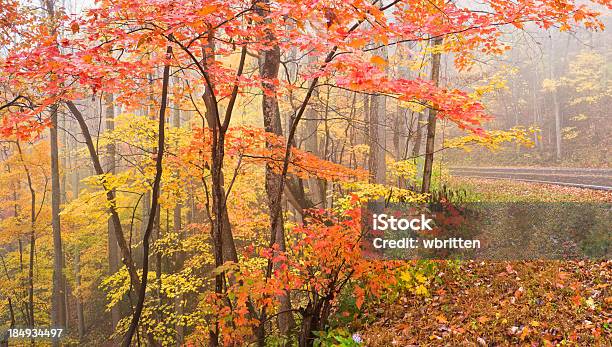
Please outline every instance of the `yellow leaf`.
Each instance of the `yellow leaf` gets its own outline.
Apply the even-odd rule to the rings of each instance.
[[[526,337],[529,336],[530,332],[530,329],[527,327],[525,327],[522,332],[520,336],[521,341],[525,340]]]
[[[588,298],[590,299],[585,300],[585,303],[587,307],[591,310],[595,310],[596,306],[594,301],[593,298]]]
[[[422,285],[420,285],[416,288],[415,293],[417,295],[428,296],[429,294],[429,293],[426,287]]]
[[[416,280],[420,283],[425,283],[427,279],[425,276],[419,273],[418,272],[415,276]]]

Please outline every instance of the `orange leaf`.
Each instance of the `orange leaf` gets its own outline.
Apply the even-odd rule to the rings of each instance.
[[[360,48],[364,46],[367,42],[367,40],[363,38],[357,38],[353,40],[347,44],[351,47],[356,48]]]
[[[356,303],[355,303],[358,309],[360,309],[363,304],[365,298],[365,294],[363,288],[356,286],[354,290],[355,291]]]
[[[376,55],[371,58],[370,61],[371,62],[375,64],[383,67],[387,65],[388,63],[383,57]]]
[[[70,27],[72,32],[74,33],[72,34],[77,34],[75,33],[79,32],[80,28],[78,23],[77,22],[73,22]]]
[[[209,14],[214,12],[217,8],[217,5],[209,5],[204,7],[197,12],[199,16],[205,16]]]
[[[517,300],[518,299],[523,295],[524,291],[523,287],[520,287],[515,291],[514,296]]]
[[[581,303],[581,296],[578,294],[574,295],[576,296],[572,296],[571,300],[572,302],[575,306],[579,306]]]
[[[388,45],[389,41],[389,39],[387,35],[379,35],[378,38],[379,42],[380,42],[385,45]]]
[[[489,317],[483,315],[478,318],[478,323],[479,321],[482,325],[483,324],[487,323],[490,319],[491,318],[487,318]]]

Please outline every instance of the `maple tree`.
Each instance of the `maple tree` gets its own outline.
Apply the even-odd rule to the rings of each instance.
[[[311,347],[318,331],[327,329],[332,315],[339,310],[341,295],[350,290],[360,311],[366,299],[376,300],[402,284],[424,296],[428,279],[404,263],[365,260],[361,255],[361,203],[367,200],[426,202],[432,183],[437,121],[452,124],[467,136],[444,141],[443,148],[457,148],[476,143],[495,149],[504,141],[528,142],[526,129],[485,131],[485,123],[492,119],[482,95],[500,88],[501,81],[492,78],[489,84],[461,88],[441,79],[441,56],[450,58],[458,72],[467,72],[478,64],[478,57],[500,55],[512,48],[504,38],[504,29],[527,30],[525,26],[566,31],[581,26],[591,30],[604,30],[597,8],[611,8],[609,1],[597,0],[589,5],[567,0],[488,0],[479,5],[448,1],[271,1],[213,0],[208,2],[103,0],[77,14],[46,4],[46,14],[36,7],[0,0],[0,40],[7,51],[0,59],[3,89],[0,98],[0,136],[10,142],[4,159],[9,189],[0,195],[2,205],[14,205],[14,216],[2,215],[1,223],[12,226],[3,231],[2,246],[22,241],[25,188],[16,177],[27,177],[31,202],[28,301],[23,298],[15,281],[25,276],[14,264],[6,274],[11,283],[1,288],[11,308],[11,327],[17,323],[12,299],[24,306],[23,323],[34,327],[43,307],[34,305],[34,256],[39,220],[35,213],[36,198],[51,189],[54,203],[38,202],[51,221],[55,238],[54,256],[65,258],[64,277],[53,280],[73,287],[80,339],[84,339],[83,306],[87,299],[101,300],[112,313],[112,342],[128,346],[143,338],[152,346],[206,341],[211,346],[253,343],[263,346],[275,337]],[[58,173],[49,189],[33,176],[19,146],[26,145],[37,156],[52,151],[48,170]],[[380,128],[390,110],[387,101],[397,107],[393,160],[386,153],[386,132]],[[579,61],[565,83],[590,94]],[[422,121],[410,122],[409,136],[400,144],[400,114],[409,112]],[[425,154],[420,151],[422,122],[427,123]],[[107,252],[110,272],[94,254]],[[411,158],[408,154],[414,124],[417,129]],[[63,319],[54,303],[53,322]],[[49,136],[50,150],[41,144]],[[58,148],[58,133],[65,134]]]

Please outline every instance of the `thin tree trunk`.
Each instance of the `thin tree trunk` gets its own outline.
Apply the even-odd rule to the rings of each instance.
[[[386,183],[386,165],[385,160],[386,146],[385,135],[386,113],[386,96],[382,95],[374,95],[370,97],[369,110],[369,139],[370,155],[368,165],[371,179],[373,183],[383,184]],[[386,60],[387,56],[387,49],[381,49],[381,54]]]
[[[54,257],[51,317],[51,323],[56,327],[60,327],[65,328],[66,322],[65,293],[65,278],[63,272],[63,268],[64,256],[62,252],[62,245],[60,225],[60,209],[61,197],[59,167],[58,129],[58,110],[59,104],[51,105],[50,112],[51,127],[50,132],[51,176],[51,190],[52,226]],[[55,23],[55,4],[52,0],[47,0],[43,3],[46,8],[48,18],[51,32],[56,34]],[[53,345],[58,345],[57,340],[53,340]]]
[[[22,150],[19,142],[17,140],[16,144],[24,170],[26,174],[28,186],[30,193],[30,245],[29,256],[28,279],[28,303],[27,307],[28,315],[28,323],[30,327],[35,327],[34,302],[34,261],[36,237],[35,233],[36,213],[36,193],[34,189],[31,175],[28,167],[24,160]]]
[[[28,293],[29,313],[30,315],[29,320],[32,327],[35,325],[34,304],[34,278],[33,280],[34,272],[34,266],[35,244],[36,239],[35,236],[35,230],[34,223],[31,224],[30,243],[29,259],[28,282]]]
[[[402,160],[402,141],[400,141],[401,136],[403,129],[403,124],[402,119],[403,109],[400,107],[399,102],[396,106],[396,110],[393,125],[393,145],[395,161],[399,161]]]
[[[147,190],[144,194],[142,199],[141,206],[141,222],[140,229],[135,232],[134,239],[138,240],[142,239],[147,227],[147,222],[150,216],[149,214],[151,205],[151,191]],[[140,245],[135,246],[133,251],[134,253],[134,258],[137,266],[142,268],[142,263],[141,263],[143,251],[142,244],[138,244]]]
[[[76,249],[74,256],[75,285],[76,289],[75,293],[76,299],[76,307],[77,321],[78,333],[79,341],[83,339],[85,332],[85,322],[83,306],[81,291],[80,257],[80,251]]]
[[[551,92],[552,96],[553,108],[555,124],[555,157],[557,161],[561,160],[562,154],[562,132],[561,115],[559,102],[556,88]],[[553,56],[554,48],[554,41],[550,35],[549,69],[549,78],[554,81],[556,76],[555,75],[555,69]]]
[[[143,236],[143,263],[141,284],[138,291],[138,301],[135,308],[130,325],[121,346],[126,347],[130,346],[134,334],[135,334],[143,309],[148,277],[149,251],[149,244],[151,233],[152,233],[159,206],[159,196],[163,167],[162,163],[165,149],[165,117],[167,102],[170,67],[166,62],[163,72],[163,79],[161,100],[158,123],[158,139],[156,163],[156,172],[153,184],[152,195],[152,203],[146,230]],[[168,46],[166,53],[168,60],[172,55],[172,47]]]
[[[123,229],[121,223],[115,204],[115,191],[107,189],[103,184],[103,187],[106,193],[106,198],[110,205],[110,211],[113,224],[113,229],[122,258],[122,262],[126,266],[134,289],[140,287],[140,280],[132,256],[130,248],[128,246],[123,233]],[[94,168],[96,175],[102,175],[105,173],[102,167],[98,153],[97,153],[88,127],[82,114],[72,101],[66,101],[66,104],[78,122],[85,140]]]
[[[380,111],[383,100],[381,96],[375,96],[368,97],[369,101],[368,114],[369,126],[368,130],[370,151],[369,156],[368,165],[370,176],[370,181],[373,183],[385,183],[386,166],[381,164],[384,163],[385,153],[381,125],[381,116]]]
[[[320,122],[319,117],[319,113],[314,105],[308,108],[305,112],[303,129],[304,133],[302,137],[305,150],[314,154],[314,155],[321,156],[320,146],[319,142],[318,129]],[[325,195],[322,189],[319,179],[315,178],[309,178],[306,182],[313,203],[318,207],[324,208],[325,204]],[[316,89],[313,93],[313,98],[318,99],[320,95]]]
[[[53,247],[54,252],[53,273],[52,308],[52,325],[56,327],[65,327],[66,323],[65,280],[63,272],[63,266],[64,260],[62,248],[62,242],[60,226],[60,205],[61,199],[59,165],[58,127],[58,104],[51,107],[50,149],[51,155],[51,188],[52,192],[51,196]]]
[[[173,232],[177,234],[179,240],[182,240],[182,204],[178,195],[176,204],[173,211]],[[173,114],[172,125],[177,129],[181,127],[181,111],[179,102],[175,99],[174,109]],[[177,336],[176,339],[177,346],[181,346],[184,341],[184,326],[180,320],[175,327]],[[175,263],[174,268],[175,272],[180,272],[183,266],[184,260],[184,255],[182,251],[178,251],[175,256]],[[183,314],[183,306],[182,302],[184,299],[184,295],[178,295],[175,300],[175,314],[180,318]],[[173,83],[178,84],[179,80],[176,76]],[[177,176],[180,176],[180,172],[177,172]],[[178,146],[178,143],[174,144]]]
[[[15,325],[15,316],[11,298],[8,295],[7,297],[7,301],[9,309],[9,313],[10,323],[9,328],[13,328]]]
[[[419,112],[416,121],[414,135],[415,133],[414,142],[414,143],[411,156],[415,158],[419,157],[421,153],[422,133],[422,124],[424,120],[424,114],[423,112]]]
[[[397,161],[405,160],[405,155],[408,150],[403,147],[408,144],[407,140],[411,134],[406,134],[408,126],[406,117],[407,111],[406,109],[402,107],[401,103],[398,99],[396,102],[396,110],[393,129],[393,140],[395,159]],[[410,78],[410,73],[408,68],[402,66],[398,66],[398,78]],[[398,186],[401,188],[405,186],[402,182],[402,180],[398,180]],[[401,53],[401,44],[398,48],[400,56],[400,59],[404,59]],[[402,142],[402,135],[406,138]]]
[[[162,264],[163,260],[162,253],[158,251],[155,255],[156,284],[157,298],[157,310],[156,314],[159,321],[162,321],[163,317],[162,308]],[[155,218],[155,224],[154,228],[155,232],[155,241],[162,239],[161,218],[161,207],[158,206]],[[166,210],[166,217],[168,217],[168,210]]]
[[[211,93],[206,93],[202,96],[207,109],[206,118],[208,126],[213,130],[213,142],[211,147],[212,159],[211,176],[212,194],[212,213],[215,217],[213,223],[212,232],[214,233],[217,228],[220,228],[220,242],[214,246],[220,246],[221,264],[225,261],[229,261],[238,262],[238,257],[229,219],[229,215],[225,199],[226,194],[224,186],[224,177],[222,167],[223,167],[225,134],[227,130],[218,123],[220,119],[217,101],[211,97]],[[211,44],[210,52],[214,52],[214,46]]]
[[[227,196],[223,184],[223,168],[225,152],[224,146],[227,132],[238,93],[238,85],[234,84],[225,112],[224,118],[221,119],[218,102],[214,93],[214,87],[204,67],[214,63],[214,33],[212,29],[209,33],[209,43],[204,49],[204,59],[199,62],[195,61],[208,85],[206,90],[202,97],[206,107],[207,121],[212,131],[212,138],[211,151],[212,159],[211,168],[212,222],[211,236],[213,241],[213,250],[216,268],[221,266],[225,258],[231,256],[231,261],[238,261],[227,211]],[[209,345],[213,347],[219,345],[219,326],[216,321],[209,331]],[[224,273],[220,272],[215,275],[215,293],[221,297],[224,290]],[[241,76],[244,68],[247,50],[243,45],[236,76]],[[224,256],[228,250],[232,253]]]
[[[533,126],[540,128],[539,119],[539,109],[537,93],[537,89],[539,79],[538,78],[537,69],[536,67],[532,82],[533,86],[532,93],[532,98]],[[540,138],[539,132],[534,132],[534,141],[536,150],[541,150],[542,144]]]
[[[71,293],[69,283],[64,273],[64,285],[65,289],[64,294],[64,308],[66,313],[65,322],[65,329],[68,330],[70,329],[70,297]],[[64,265],[66,265],[66,263],[64,260]]]
[[[107,242],[108,252],[107,256],[108,262],[108,271],[110,276],[119,270],[119,254],[112,217],[108,219],[107,226]],[[115,115],[114,108],[114,98],[112,93],[106,93],[104,102],[105,106],[105,127],[107,132],[112,132],[114,129],[114,121]],[[106,157],[106,169],[109,174],[114,175],[116,172],[116,148],[114,142],[111,141],[106,147],[107,156]],[[111,308],[111,330],[115,330],[120,318],[119,305],[116,305]]]
[[[24,307],[21,311],[25,311],[23,316],[24,320],[25,326],[31,326],[29,319],[30,319],[29,308],[28,304],[26,303],[29,291],[27,284],[25,283],[22,276],[22,278],[20,282],[24,290],[23,298],[22,302],[24,302]],[[20,235],[18,239],[19,259],[20,269],[20,273],[23,274],[24,270],[24,255],[23,242]]]
[[[83,339],[85,332],[85,324],[84,307],[83,300],[81,294],[81,279],[80,266],[81,268],[80,259],[80,250],[76,249],[74,253],[75,288],[75,291],[74,295],[76,299],[75,305],[76,307],[77,323],[78,335],[80,340]],[[75,166],[73,174],[73,184],[72,182],[73,199],[78,198],[79,192],[79,173]]]
[[[437,105],[433,105],[433,107],[428,109],[428,119],[426,143],[426,147],[425,160],[423,172],[423,178],[421,192],[429,192],[430,188],[432,171],[434,155],[435,139],[436,123],[437,111],[436,109]],[[434,53],[432,56],[432,60],[431,79],[437,87],[439,85],[440,63],[441,53]],[[434,39],[434,47],[442,43],[442,38]]]
[[[66,116],[65,112],[60,112],[59,103],[58,106],[58,111],[61,116],[61,120],[62,128],[63,129],[61,142],[64,147],[63,150],[64,155],[63,160],[63,166],[65,170],[70,167],[70,161],[69,154],[70,150],[69,147],[69,143],[67,133],[67,125]],[[61,182],[60,183],[60,187],[61,199],[62,203],[67,203],[67,176],[65,172],[60,175]]]
[[[271,212],[282,210],[282,198],[281,176],[274,172],[271,166],[267,164],[265,175],[265,186],[270,214],[270,228],[272,245],[277,244],[280,251],[285,251],[286,247],[285,242],[283,214]],[[283,134],[279,107],[275,85],[268,82],[262,82],[262,86],[264,90],[262,101],[262,111],[265,130],[280,136]],[[275,44],[270,50],[265,50],[260,52],[259,61],[259,71],[262,78],[270,80],[277,79],[280,65],[280,48]],[[291,310],[291,306],[290,293],[285,293],[287,294],[280,297],[280,309],[282,313],[279,314],[277,319],[280,332],[283,334],[288,334],[295,324]],[[267,32],[267,39],[274,43],[275,38],[271,32]],[[269,147],[271,146],[268,142],[265,146]],[[314,136],[316,142],[316,130]]]

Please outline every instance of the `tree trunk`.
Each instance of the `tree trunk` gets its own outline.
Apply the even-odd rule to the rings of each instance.
[[[383,133],[382,127],[380,123],[381,116],[380,112],[381,108],[382,97],[374,95],[376,96],[366,97],[369,101],[367,110],[369,127],[368,129],[370,153],[369,154],[368,167],[370,175],[370,182],[374,183],[385,184],[385,175],[386,168],[384,164],[385,153],[382,133]]]
[[[106,189],[103,183],[103,187],[106,193],[106,198],[110,205],[109,210],[113,224],[113,229],[122,258],[122,262],[127,268],[133,288],[140,288],[140,281],[132,256],[131,251],[125,239],[120,219],[115,204],[115,191]],[[66,101],[67,106],[78,122],[86,143],[90,157],[97,175],[102,175],[105,173],[102,167],[99,156],[95,149],[95,146],[88,127],[82,114],[72,101]]]
[[[64,260],[62,248],[62,242],[60,226],[60,208],[61,196],[60,185],[59,162],[58,129],[58,106],[54,104],[51,108],[50,148],[51,156],[51,188],[52,192],[51,197],[53,245],[54,252],[53,273],[52,308],[52,326],[65,328],[66,322],[65,289],[65,280],[63,272],[63,266]]]
[[[109,218],[107,224],[108,270],[110,276],[119,270],[119,253],[112,218]],[[105,93],[105,126],[107,132],[112,132],[114,129],[115,108],[113,94],[109,93]],[[107,172],[113,176],[116,172],[116,148],[114,142],[110,142],[106,147],[107,156],[106,159]],[[115,330],[120,318],[119,306],[116,305],[111,308],[111,330]]]
[[[147,190],[144,194],[142,198],[141,207],[141,222],[140,229],[137,229],[134,236],[134,240],[141,240],[146,230],[147,224],[149,217],[149,213],[151,205],[151,191]],[[142,244],[138,244],[133,249],[135,262],[138,267],[142,267],[142,261],[141,263],[143,253]]]
[[[152,203],[146,230],[143,236],[143,257],[142,278],[140,286],[138,290],[138,301],[134,310],[131,322],[122,344],[123,347],[129,347],[138,326],[144,305],[148,275],[148,268],[149,244],[150,238],[158,212],[159,206],[159,197],[163,167],[163,160],[165,141],[165,115],[167,102],[170,67],[167,62],[163,71],[163,79],[162,92],[158,123],[158,141],[156,159],[156,169],[152,192]],[[166,53],[168,60],[172,55],[172,47],[168,46]],[[149,335],[149,342],[155,343]]]
[[[424,120],[424,114],[423,112],[419,112],[417,118],[415,126],[414,135],[414,144],[412,148],[412,152],[411,157],[415,158],[419,157],[421,153],[422,133],[422,124]]]
[[[54,259],[53,281],[52,296],[51,323],[56,327],[66,327],[65,291],[65,278],[63,272],[63,268],[64,256],[62,252],[62,247],[59,212],[60,214],[61,193],[60,188],[58,134],[58,109],[59,105],[56,104],[51,106],[50,150],[51,154],[51,185],[52,231],[53,237]],[[54,26],[55,16],[55,11],[54,2],[50,0],[46,0],[44,4],[45,5],[48,17],[51,21],[50,28],[54,34],[56,31]],[[53,340],[53,345],[57,345],[57,340]]]
[[[300,335],[298,339],[298,347],[313,347],[315,338],[313,332],[319,331],[323,328],[320,320],[321,316],[321,311],[324,298],[320,298],[312,301],[308,303],[307,307],[303,310],[301,327],[300,331]]]
[[[214,31],[210,29],[207,46],[203,48],[204,57],[199,63],[196,59],[198,66],[207,84],[206,90],[202,96],[206,109],[207,123],[212,131],[211,160],[210,174],[211,178],[212,212],[209,208],[212,225],[211,232],[211,238],[213,242],[213,253],[216,267],[221,266],[227,257],[232,257],[232,261],[237,262],[237,255],[227,212],[226,195],[224,187],[223,169],[225,150],[225,139],[236,99],[239,86],[234,85],[225,112],[225,117],[221,120],[218,101],[214,92],[214,86],[204,68],[214,63]],[[218,346],[220,332],[218,322],[215,322],[209,330],[209,343],[211,347]],[[215,293],[221,297],[224,290],[224,272],[218,272],[215,276]],[[242,73],[246,55],[246,47],[243,46],[237,73],[239,77]],[[232,254],[227,254],[229,250]]]
[[[85,332],[85,328],[84,313],[80,287],[81,285],[80,262],[80,251],[76,249],[74,256],[75,285],[76,289],[75,293],[76,299],[76,305],[77,323],[79,340],[83,339]]]
[[[382,95],[374,95],[370,97],[369,110],[369,127],[368,129],[370,153],[368,165],[372,183],[382,184],[386,183],[386,164],[385,160],[386,146],[385,136],[386,114],[386,96]],[[381,49],[381,54],[386,60],[387,56],[387,49]]]
[[[64,285],[65,289],[64,296],[64,305],[66,314],[65,321],[65,329],[68,330],[70,329],[70,303],[71,291],[68,280],[64,273]],[[66,265],[66,263],[64,260],[64,265]]]
[[[284,224],[282,211],[281,188],[281,176],[273,171],[271,166],[267,164],[265,175],[265,186],[270,214],[271,244],[278,244],[280,251],[285,251],[286,247],[285,243]],[[275,84],[267,82],[262,82],[262,87],[264,91],[262,99],[262,111],[265,130],[280,136],[283,134],[279,107],[277,98]],[[280,48],[276,45],[269,50],[260,52],[259,61],[259,70],[262,78],[273,80],[278,78],[278,74],[280,63]],[[287,294],[280,297],[281,312],[278,316],[278,326],[282,334],[288,334],[295,324],[291,310],[290,293],[285,293]],[[272,33],[268,31],[267,36],[271,41],[275,40]],[[266,143],[267,147],[270,148],[270,144]],[[280,211],[276,214],[272,211]],[[316,132],[314,136],[316,140]]]
[[[539,78],[538,79],[537,67],[533,76],[532,82],[533,86],[532,93],[532,98],[533,126],[540,128],[539,115],[538,94],[537,94]],[[542,147],[542,143],[540,139],[540,132],[534,132],[534,141],[536,150],[541,151]]]
[[[394,153],[395,161],[401,161],[403,152],[402,147],[401,135],[403,131],[403,109],[400,107],[399,102],[396,106],[396,111],[393,124],[393,140],[392,138]]]
[[[158,320],[160,321],[163,319],[162,306],[163,302],[162,293],[162,265],[163,259],[162,252],[157,251],[155,255],[156,286],[157,304],[157,310],[156,315]],[[154,241],[160,240],[163,236],[162,232],[161,223],[161,208],[162,207],[158,206],[155,218],[154,227],[155,232],[155,236]],[[168,210],[166,210],[166,217],[168,217]]]
[[[61,116],[61,122],[63,130],[61,140],[63,147],[64,145],[63,152],[64,152],[63,165],[64,169],[67,170],[71,167],[70,157],[69,155],[70,151],[68,138],[67,131],[68,133],[66,115],[64,111],[60,109],[58,104],[58,111]],[[67,189],[68,185],[66,172],[60,175],[61,182],[60,187],[61,199],[62,203],[66,203],[68,199],[67,198]]]
[[[562,156],[562,124],[560,108],[557,92],[556,88],[551,92],[552,96],[553,108],[555,123],[555,157],[557,161],[561,160]],[[550,39],[549,68],[549,77],[553,82],[555,79],[555,69],[553,56],[554,48],[554,41],[551,34]]]
[[[436,109],[437,105],[432,105],[434,106],[428,109],[428,120],[426,142],[425,162],[423,172],[423,178],[421,192],[425,193],[430,191],[430,187],[435,147],[435,139],[436,123],[437,111]],[[439,85],[440,63],[441,53],[433,53],[432,58],[431,79],[437,87]],[[438,38],[433,41],[434,47],[442,43],[442,39]]]
[[[83,301],[81,295],[81,281],[80,266],[81,268],[80,259],[80,250],[76,249],[74,252],[74,264],[75,282],[75,286],[74,295],[76,299],[75,301],[77,321],[77,327],[79,339],[83,339],[85,332],[85,327],[84,306]],[[78,198],[79,192],[79,173],[75,166],[73,174],[72,192],[73,199]]]
[[[28,324],[31,328],[35,326],[34,304],[34,266],[35,244],[36,240],[35,229],[36,220],[37,216],[36,211],[36,192],[35,192],[31,176],[30,171],[24,159],[22,150],[19,142],[17,140],[16,144],[21,161],[25,172],[30,193],[30,242],[28,276],[27,292],[28,298],[28,302],[25,310],[28,312]],[[21,243],[20,245],[20,254],[21,252]]]
[[[319,148],[320,147],[318,135],[318,129],[320,122],[319,117],[319,113],[314,105],[306,110],[303,122],[304,124],[303,128],[304,132],[303,137],[304,145],[304,149],[320,157],[322,152]],[[325,194],[322,188],[322,185],[320,180],[316,178],[309,178],[306,182],[310,196],[316,207],[324,208],[325,204]],[[313,93],[313,98],[318,99],[319,95],[316,89]]]
[[[178,195],[176,204],[173,211],[173,232],[177,234],[179,240],[182,240],[182,204]],[[175,101],[172,122],[173,127],[177,128],[177,129],[181,127],[181,114],[180,105],[176,99]],[[177,346],[181,346],[184,342],[184,325],[179,321],[175,327],[177,336],[176,339]],[[182,251],[178,251],[175,256],[175,263],[174,268],[175,272],[180,272],[183,266],[184,260],[184,255]],[[183,306],[182,302],[184,299],[183,295],[178,295],[175,300],[175,314],[180,317],[183,313]],[[179,80],[176,76],[173,83],[178,84]],[[180,176],[179,171],[176,176]],[[178,143],[174,144],[178,146]]]
[[[15,316],[14,309],[12,303],[11,297],[9,296],[7,296],[7,302],[9,309],[9,317],[10,323],[9,328],[13,328],[15,325]]]
[[[222,261],[229,261],[238,262],[238,258],[234,240],[229,219],[229,215],[225,201],[226,192],[224,186],[224,176],[222,171],[224,154],[224,148],[219,148],[219,141],[224,144],[225,130],[221,130],[222,134],[218,130],[219,128],[216,121],[217,117],[213,116],[214,112],[212,107],[217,106],[207,106],[207,122],[210,128],[213,129],[214,147],[212,151],[213,157],[211,170],[213,206],[212,207],[215,218],[212,224],[217,223],[220,229],[220,237],[221,241],[219,244],[221,247]],[[213,175],[214,167],[217,171],[217,176]],[[218,162],[219,158],[221,158],[221,162]],[[213,101],[204,101],[210,103]]]
[[[407,109],[403,107],[398,99],[396,102],[396,110],[393,128],[393,142],[395,161],[406,160],[407,149],[404,147],[408,145],[408,140],[410,137],[410,133],[406,133],[408,129],[407,118]],[[399,66],[397,74],[399,78],[410,78],[410,73],[407,67]],[[400,59],[404,59],[401,52],[402,48],[400,44],[398,47]],[[397,185],[401,188],[406,187],[402,182],[403,180],[399,180]]]
[[[29,321],[30,317],[28,304],[26,303],[29,291],[28,287],[23,278],[25,277],[21,276],[22,278],[20,282],[24,290],[22,301],[24,304],[22,309],[23,313],[24,325],[27,326],[31,326]],[[18,239],[19,258],[20,270],[20,274],[23,274],[24,270],[24,253],[23,242],[20,235]]]
[[[36,239],[34,221],[31,225],[30,238],[29,262],[28,275],[28,292],[29,318],[29,322],[31,327],[35,327],[34,302],[34,278],[33,280],[34,272],[34,267],[35,245]]]

